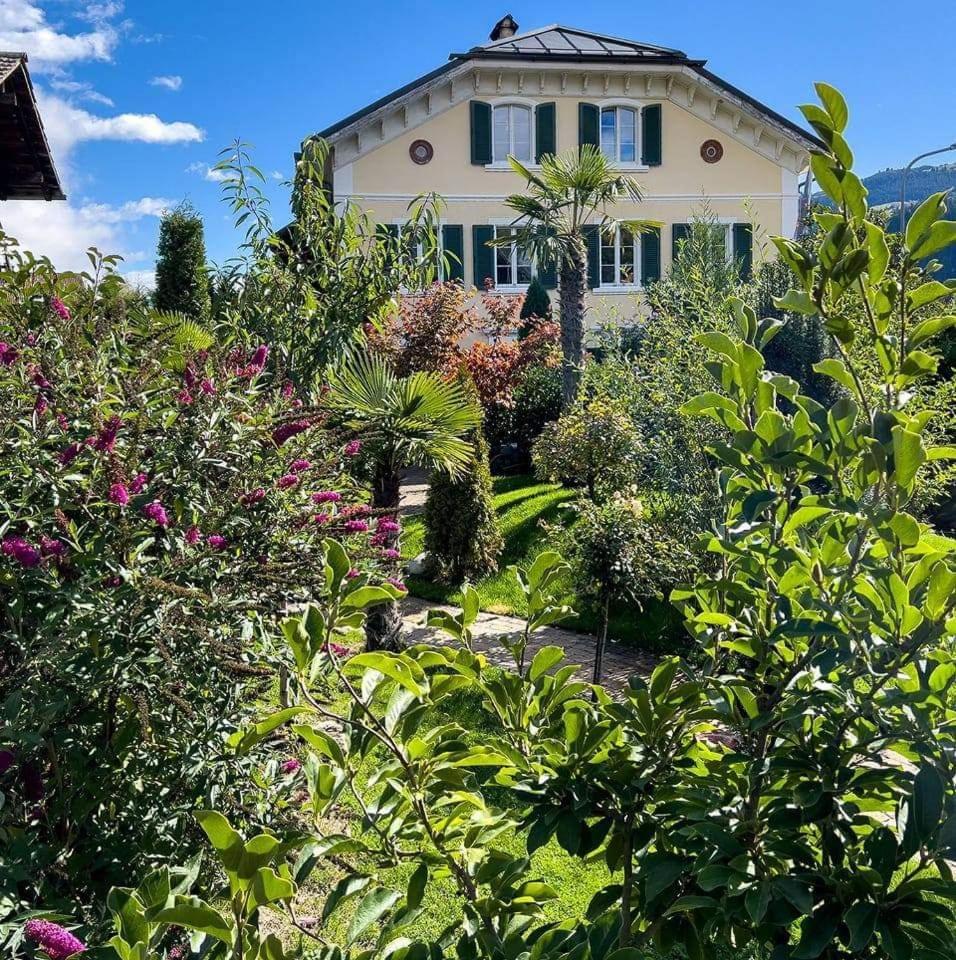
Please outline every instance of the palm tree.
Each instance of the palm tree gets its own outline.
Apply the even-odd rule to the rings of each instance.
[[[325,406],[336,415],[341,424],[361,437],[363,453],[373,467],[373,508],[397,512],[399,505],[401,471],[411,465],[459,476],[472,460],[473,448],[467,437],[481,422],[480,413],[474,402],[457,382],[442,380],[437,374],[418,372],[404,378],[398,377],[381,358],[365,355],[356,357],[330,376]],[[400,647],[401,620],[397,602],[373,607],[366,621],[366,640],[369,649],[396,649]]]
[[[502,246],[515,242],[541,266],[557,263],[559,278],[559,307],[563,358],[563,397],[566,408],[576,394],[583,354],[583,332],[587,278],[587,249],[583,228],[598,219],[601,232],[621,226],[636,232],[647,229],[653,222],[615,218],[608,211],[609,207],[622,200],[638,201],[642,199],[641,189],[633,179],[620,173],[596,146],[588,144],[557,156],[548,154],[542,158],[540,171],[532,172],[512,156],[508,158],[511,166],[528,184],[528,193],[510,195],[504,203],[519,214],[514,235],[498,237],[491,244]]]

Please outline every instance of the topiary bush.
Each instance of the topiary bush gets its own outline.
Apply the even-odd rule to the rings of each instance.
[[[455,477],[443,472],[432,473],[424,511],[425,545],[431,574],[438,579],[450,583],[459,583],[467,579],[475,580],[496,570],[498,558],[504,546],[494,509],[488,445],[481,425],[467,436],[473,447],[471,462]]]
[[[160,224],[156,269],[156,286],[154,302],[157,309],[164,312],[175,312],[201,323],[208,322],[211,312],[210,278],[206,262],[203,221],[189,203],[182,203],[170,211],[164,212]]]
[[[527,289],[519,314],[520,321],[524,321],[519,328],[518,335],[521,339],[534,328],[536,321],[552,321],[552,306],[549,294],[537,276],[534,276]]]

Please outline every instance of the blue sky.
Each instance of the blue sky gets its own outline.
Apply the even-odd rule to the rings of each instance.
[[[78,266],[87,242],[126,255],[125,272],[142,279],[152,270],[159,210],[186,197],[205,216],[209,256],[221,262],[236,250],[237,237],[209,170],[220,149],[238,137],[253,144],[256,163],[271,176],[267,187],[277,222],[285,219],[293,152],[304,137],[444,62],[448,54],[484,42],[495,20],[510,11],[524,30],[554,22],[678,48],[709,61],[710,69],[792,119],[800,120],[796,105],[812,97],[812,81],[823,79],[843,89],[851,105],[850,139],[862,174],[905,163],[917,153],[956,139],[956,99],[949,69],[956,35],[956,3],[903,7],[895,0],[807,0],[797,5],[765,0],[675,0],[653,3],[522,0],[509,8],[500,0],[467,3],[299,0],[125,0],[0,0],[0,49],[26,49],[49,135],[70,198],[66,204],[8,203],[0,207],[0,222],[36,251],[49,253],[60,266]]]

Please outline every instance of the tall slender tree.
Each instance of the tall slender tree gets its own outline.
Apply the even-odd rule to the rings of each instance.
[[[633,179],[619,172],[596,146],[588,144],[560,155],[547,155],[542,158],[539,171],[532,172],[512,156],[509,163],[527,184],[527,193],[511,195],[504,202],[518,214],[515,235],[496,238],[491,244],[500,247],[514,242],[532,255],[540,266],[557,264],[559,279],[559,306],[563,359],[563,398],[566,407],[576,395],[583,354],[583,334],[588,274],[588,258],[584,227],[597,221],[602,232],[621,226],[638,232],[652,225],[650,221],[616,218],[609,209],[620,201],[641,201],[641,189]]]
[[[211,311],[210,282],[207,268],[202,219],[190,204],[184,202],[172,210],[164,213],[161,221],[157,253],[155,305],[159,311],[181,314],[200,323],[208,322]]]

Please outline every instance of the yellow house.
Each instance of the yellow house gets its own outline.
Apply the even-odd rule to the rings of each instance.
[[[595,228],[589,235],[589,279],[594,305],[630,314],[641,288],[667,271],[688,222],[706,205],[723,234],[727,256],[736,258],[746,272],[761,254],[759,237],[768,234],[792,235],[797,225],[801,176],[817,138],[706,69],[705,61],[692,59],[683,52],[556,25],[522,33],[510,15],[495,24],[489,43],[452,55],[445,64],[318,133],[332,145],[331,180],[335,200],[351,200],[370,211],[376,221],[399,229],[411,200],[425,192],[436,192],[446,200],[441,235],[452,277],[480,287],[489,279],[501,292],[521,292],[537,269],[519,248],[489,247],[486,240],[508,229],[515,216],[503,202],[506,195],[523,191],[523,183],[506,162],[510,154],[533,168],[543,155],[593,143],[641,185],[643,202],[619,205],[616,215],[662,222],[662,230],[634,237],[626,231],[600,236]],[[546,287],[554,288],[554,270],[540,273]]]

